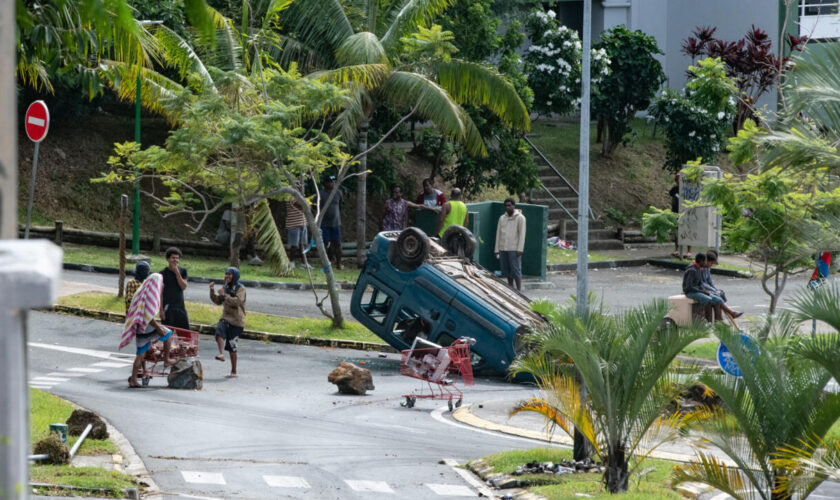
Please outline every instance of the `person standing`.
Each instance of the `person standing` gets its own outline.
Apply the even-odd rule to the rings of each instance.
[[[521,270],[521,257],[524,249],[526,229],[526,220],[521,211],[516,209],[514,198],[508,198],[504,201],[505,213],[501,215],[498,221],[494,253],[500,261],[502,276],[506,277],[510,286],[515,286],[517,290],[521,290],[522,275]]]
[[[380,221],[380,227],[382,231],[401,231],[406,227],[407,223],[408,208],[425,209],[425,206],[410,202],[402,198],[402,187],[396,184],[391,187],[391,197],[386,200],[385,205],[385,210]]]
[[[154,318],[161,309],[161,292],[163,285],[163,279],[160,273],[154,273],[147,277],[133,296],[127,312],[119,349],[121,349],[130,343],[133,338],[136,342],[136,354],[128,384],[131,389],[141,387],[136,378],[143,372],[144,359],[153,342],[158,341],[164,342],[164,364],[168,366],[175,363],[169,356],[172,339],[172,329],[164,329]]]
[[[679,215],[680,201],[680,175],[678,172],[674,177],[675,184],[671,188],[668,193],[671,198],[671,211]],[[672,254],[673,257],[680,258],[678,235],[674,236],[675,251]],[[687,246],[686,251],[682,258],[691,259],[691,246]]]
[[[287,243],[289,251],[289,257],[292,262],[299,257],[301,268],[312,268],[304,260],[304,251],[308,242],[308,234],[304,212],[304,208],[296,198],[286,202],[286,215],[285,224],[287,231]],[[304,193],[302,184],[298,183],[296,187],[302,196]]]
[[[224,349],[230,353],[231,365],[231,371],[227,378],[237,377],[237,342],[244,329],[246,315],[245,311],[246,293],[245,288],[239,283],[240,271],[235,267],[230,267],[225,271],[224,286],[217,295],[215,288],[215,284],[211,281],[209,285],[210,298],[213,303],[223,306],[222,315],[216,327],[215,336],[219,353],[214,359],[224,362]]]
[[[329,197],[335,188],[335,176],[329,176],[324,183],[324,188],[320,193],[320,207],[324,212],[321,223],[321,227],[324,244],[327,246],[327,255],[330,260],[335,262],[336,269],[342,269],[341,227],[340,206],[343,199],[341,191],[337,191],[333,199],[328,206],[326,204]]]
[[[439,209],[446,203],[446,199],[442,191],[434,188],[434,181],[430,178],[422,180],[422,190],[418,195],[415,201],[416,204],[421,205],[431,209]]]
[[[135,267],[134,275],[133,279],[126,283],[124,293],[126,313],[128,311],[133,297],[142,284],[142,282],[150,275],[150,266],[148,262],[144,261],[138,261]]]
[[[187,270],[179,265],[182,252],[176,247],[171,247],[166,250],[167,267],[160,271],[163,281],[163,286],[160,316],[162,322],[166,325],[188,330],[190,328],[188,316],[185,307],[183,291],[187,288]]]
[[[456,187],[451,190],[451,201],[444,203],[441,209],[437,226],[437,232],[438,236],[442,237],[446,229],[452,225],[460,225],[466,227],[468,220],[468,212],[465,204],[461,201],[461,190]]]

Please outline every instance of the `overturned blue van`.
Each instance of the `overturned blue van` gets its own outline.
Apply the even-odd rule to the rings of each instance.
[[[366,263],[357,281],[351,301],[351,315],[397,350],[409,349],[418,336],[445,347],[461,337],[472,337],[477,341],[471,348],[473,370],[488,374],[505,374],[514,358],[523,347],[522,336],[543,324],[545,319],[531,310],[529,299],[470,259],[475,247],[475,241],[468,229],[458,226],[449,226],[440,243],[429,238],[418,228],[408,228],[400,232],[382,232],[375,237],[370,247]]]

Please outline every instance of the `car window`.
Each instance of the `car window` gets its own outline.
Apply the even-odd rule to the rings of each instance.
[[[430,326],[428,322],[423,319],[420,315],[405,307],[400,309],[395,319],[394,324],[393,334],[411,346],[418,336],[427,340],[430,332]]]
[[[453,336],[446,332],[441,332],[438,336],[436,343],[442,346],[448,346],[453,344],[457,340]],[[472,350],[470,350],[470,357],[471,365],[475,367],[480,365],[484,362],[484,357]]]
[[[365,291],[361,299],[361,308],[368,316],[379,324],[383,324],[389,313],[394,300],[389,295],[378,288],[370,285]]]

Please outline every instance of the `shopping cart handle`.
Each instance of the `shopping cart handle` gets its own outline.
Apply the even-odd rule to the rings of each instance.
[[[476,343],[476,339],[469,337],[464,336],[460,338],[454,343],[459,344],[467,344],[471,346],[475,344]]]

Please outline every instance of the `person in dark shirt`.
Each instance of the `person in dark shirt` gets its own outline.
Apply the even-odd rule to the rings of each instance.
[[[183,291],[187,288],[187,270],[179,266],[181,251],[176,247],[171,247],[166,250],[167,267],[160,271],[163,278],[163,286],[160,315],[162,322],[166,325],[189,330],[189,320],[185,307]]]
[[[702,285],[706,292],[706,293],[720,297],[722,301],[721,308],[724,313],[733,318],[738,318],[743,315],[743,312],[738,312],[730,308],[727,303],[727,298],[725,292],[714,285],[711,275],[711,268],[718,263],[718,258],[717,251],[709,250],[706,254],[706,264],[702,272]]]
[[[327,255],[330,260],[334,260],[336,269],[342,270],[341,227],[340,206],[343,199],[341,191],[336,192],[330,204],[327,207],[327,200],[335,188],[335,176],[329,176],[324,183],[324,188],[320,193],[320,209],[324,212],[321,223],[321,228],[324,245],[326,245]]]
[[[721,305],[723,301],[719,296],[710,294],[704,287],[703,280],[703,270],[706,264],[706,255],[703,253],[699,253],[695,256],[695,260],[685,269],[682,285],[683,292],[687,297],[704,306],[706,310],[706,316],[708,319],[711,311],[714,311],[714,318],[716,322],[722,320]]]
[[[671,187],[668,193],[671,198],[671,212],[679,214],[680,198],[680,188],[679,183],[680,175],[678,172],[674,177],[675,185]],[[680,258],[678,236],[674,236],[675,251],[671,255],[677,258]],[[691,246],[687,246],[687,251],[683,258],[691,258]]]

